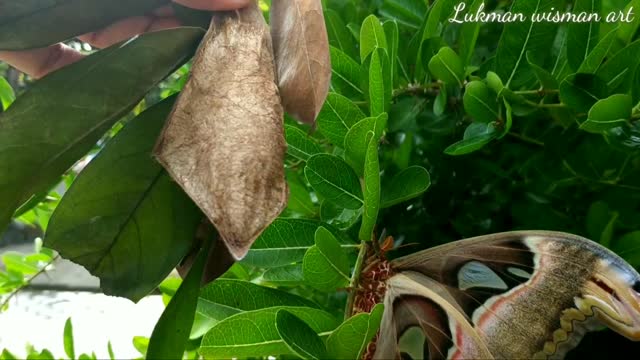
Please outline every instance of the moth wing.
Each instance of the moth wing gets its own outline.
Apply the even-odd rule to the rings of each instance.
[[[461,318],[466,318],[473,330],[449,336],[453,347],[460,347],[467,337],[474,343],[479,338],[494,356],[509,358],[561,358],[580,341],[585,332],[592,330],[603,324],[631,339],[640,340],[640,275],[619,257],[601,246],[584,238],[566,233],[539,231],[522,231],[488,235],[455,242],[393,260],[391,266],[399,274],[417,273],[434,284],[438,284],[439,307],[445,301],[450,301],[450,309],[459,309],[458,313],[443,308],[450,321],[461,323]],[[393,276],[387,283],[392,295],[398,282]],[[424,296],[425,292],[420,290],[426,300],[435,301],[433,296]],[[398,311],[392,306],[389,311]]]
[[[403,341],[398,335],[403,335],[412,329],[416,329],[424,336],[416,339],[423,342],[422,348],[413,346],[414,351],[409,351],[408,355],[413,358],[445,359],[449,358],[494,359],[484,342],[472,325],[469,319],[458,305],[445,286],[419,273],[409,271],[395,275],[388,280],[387,284],[388,288],[385,297],[385,310],[382,321],[379,339],[376,348],[374,359],[386,359],[399,358],[401,350],[408,351],[397,345]],[[414,336],[413,342],[417,341]]]

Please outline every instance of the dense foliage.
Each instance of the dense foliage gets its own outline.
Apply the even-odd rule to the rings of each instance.
[[[398,248],[390,257],[475,235],[518,229],[560,230],[586,236],[615,251],[637,268],[640,262],[640,15],[629,23],[449,23],[457,0],[438,0],[429,5],[423,0],[327,0],[325,15],[331,46],[333,75],[331,92],[318,118],[316,131],[286,118],[288,154],[285,166],[291,194],[287,210],[263,233],[245,259],[232,267],[223,277],[201,289],[196,303],[197,287],[205,249],[178,291],[175,281],[162,283],[161,291],[177,300],[169,304],[150,341],[150,354],[183,354],[189,327],[188,355],[219,358],[291,355],[306,358],[357,358],[377,330],[381,308],[343,320],[345,303],[358,272],[360,242],[378,238],[383,232],[394,237]],[[202,214],[149,155],[174,99],[167,90],[156,105],[121,120],[160,81],[188,59],[203,32],[195,29],[179,29],[141,36],[123,46],[105,49],[36,83],[7,109],[12,99],[0,78],[0,94],[5,110],[0,116],[0,227],[38,207],[73,164],[89,152],[101,149],[62,197],[46,229],[44,244],[83,266],[100,278],[103,291],[137,301],[155,288],[191,249]],[[640,5],[640,0],[487,1],[485,11],[511,11],[529,14],[571,7],[604,14]],[[187,74],[183,68],[173,86],[176,92]],[[479,8],[483,1],[466,1],[468,11]],[[0,290],[11,282],[6,274],[0,274]]]

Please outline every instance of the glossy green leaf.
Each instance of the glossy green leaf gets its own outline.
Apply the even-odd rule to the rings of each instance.
[[[18,1],[8,0],[0,0],[0,50],[15,50],[42,47],[66,40],[78,35],[85,34],[105,27],[123,18],[148,14],[152,10],[170,2],[167,0],[139,0],[134,2],[123,0],[104,1],[100,0],[74,0],[60,1],[22,0]],[[70,16],[70,14],[81,14],[81,16]]]
[[[157,137],[161,132],[165,120],[173,105],[173,99],[168,99],[146,111],[129,123],[104,148],[76,179],[53,214],[45,238],[45,245],[57,251],[64,257],[82,265],[101,280],[101,289],[108,294],[122,296],[138,301],[156,287],[169,273],[189,250],[202,215],[190,199],[153,159],[151,153]]]
[[[614,29],[605,35],[595,46],[584,60],[578,69],[577,73],[596,73],[596,72],[604,60],[609,54],[611,49],[615,42],[616,29]]]
[[[542,89],[546,91],[551,90],[557,90],[559,87],[558,81],[548,70],[534,62],[533,57],[529,51],[526,55],[528,64],[534,73],[538,80]]]
[[[304,281],[303,271],[302,268],[302,264],[294,264],[280,267],[272,268],[266,270],[262,275],[261,280],[265,283],[281,286],[297,286],[301,285]]]
[[[289,194],[289,198],[287,206],[288,210],[308,218],[313,218],[317,212],[317,208],[310,195],[308,187],[303,184],[300,180],[288,178]]]
[[[607,96],[608,90],[607,84],[598,77],[592,74],[572,74],[563,80],[560,85],[560,97],[561,101],[575,111],[585,113],[599,100]]]
[[[338,13],[332,9],[325,9],[324,12],[325,21],[330,45],[340,50],[349,56],[357,57],[357,50],[353,36],[350,33],[344,22]],[[333,56],[332,58],[332,65],[333,63]]]
[[[495,66],[496,72],[500,77],[506,81],[505,86],[511,89],[516,89],[532,77],[525,56],[528,51],[532,52],[536,57],[547,55],[549,46],[553,42],[558,24],[549,22],[532,22],[532,15],[551,11],[552,7],[560,10],[563,6],[563,0],[514,0],[510,12],[523,14],[525,21],[518,21],[506,23],[498,44]],[[535,63],[543,63],[542,59],[535,58]]]
[[[112,346],[111,341],[108,341],[107,348],[110,360],[115,360],[115,357]]]
[[[435,36],[439,36],[444,26],[450,22],[445,21],[450,18],[454,11],[454,6],[459,2],[456,0],[434,0],[430,8],[426,19],[422,37],[424,39],[430,38]]]
[[[398,25],[396,21],[392,20],[393,21],[387,21],[383,23],[383,27],[387,39],[388,49],[388,55],[390,66],[390,82],[388,86],[391,88],[395,88],[398,82],[398,60],[399,38],[399,32]]]
[[[360,29],[360,58],[362,63],[364,63],[368,56],[376,49],[382,49],[387,50],[388,47],[385,33],[380,20],[375,15],[371,15],[365,18]]]
[[[368,89],[370,113],[371,116],[377,116],[388,110],[391,99],[391,89],[392,89],[389,59],[385,50],[377,49],[372,53],[369,68]]]
[[[411,166],[394,175],[390,182],[383,187],[382,196],[382,208],[386,208],[414,198],[424,193],[429,187],[431,183],[429,172],[424,168],[420,166]]]
[[[345,150],[345,158],[350,165],[355,169],[357,174],[363,174],[364,168],[365,158],[370,137],[369,133],[372,133],[374,138],[378,139],[382,136],[387,126],[388,116],[385,112],[376,117],[371,117],[363,119],[357,123],[350,129],[345,138],[345,142],[344,146]]]
[[[349,318],[332,333],[327,340],[327,345],[328,357],[332,359],[343,359],[348,360],[361,358],[368,345],[376,334],[380,326],[384,308],[383,304],[377,304],[370,313],[363,313],[357,314]]]
[[[342,208],[329,201],[323,201],[320,208],[320,216],[322,221],[337,227],[338,229],[345,230],[351,228],[359,219],[363,211],[362,208],[355,210]]]
[[[6,110],[12,104],[15,99],[15,94],[13,89],[4,77],[0,77],[0,103],[1,109]]]
[[[73,328],[71,318],[67,318],[64,328],[63,335],[63,342],[65,354],[71,359],[75,359],[74,339],[73,336]]]
[[[471,81],[466,86],[463,98],[464,109],[475,121],[480,122],[487,123],[495,121],[499,118],[498,111],[498,103],[495,95],[483,81]]]
[[[634,13],[633,20],[630,22],[619,22],[617,29],[617,38],[621,40],[625,44],[629,44],[637,33],[640,26],[640,16],[637,16],[637,12],[640,7],[640,0],[630,0],[622,12],[627,15],[629,12]]]
[[[203,34],[202,30],[190,28],[182,28],[149,33],[122,44],[118,44],[89,56],[42,79],[16,100],[8,110],[0,115],[0,226],[2,230],[16,209],[34,195],[46,190],[59,180],[60,176],[80,158],[87,153],[111,126],[136,105],[151,88],[188,59]]]
[[[362,97],[364,94],[360,86],[363,69],[361,65],[339,49],[331,46],[330,51],[332,71],[332,76],[331,81],[333,89],[343,95],[351,97]]]
[[[315,244],[315,233],[319,226],[323,226],[329,229],[344,247],[351,247],[355,246],[352,241],[339,231],[334,228],[316,220],[287,218],[278,218],[259,236],[247,255],[242,261],[243,264],[259,267],[268,267],[268,268],[285,266],[302,261],[305,253],[309,248]]]
[[[380,166],[378,154],[378,146],[379,140],[372,131],[369,139],[366,151],[364,165],[364,210],[362,218],[362,224],[359,233],[360,240],[367,241],[372,240],[373,234],[377,220],[380,207]]]
[[[393,19],[402,25],[414,29],[418,29],[423,21],[423,15],[426,14],[427,7],[424,1],[420,0],[385,0],[379,10],[380,14],[388,18]]]
[[[365,118],[365,114],[349,99],[339,94],[333,93],[329,93],[324,105],[320,112],[317,120],[318,130],[333,144],[339,146],[343,146],[345,137],[350,128],[359,121]]]
[[[445,83],[455,85],[461,86],[464,79],[464,66],[459,56],[449,47],[443,47],[438,52],[428,63],[428,67],[433,76]]]
[[[451,145],[444,150],[445,153],[449,155],[464,155],[479,150],[500,135],[491,124],[473,123],[467,128],[464,139]],[[473,135],[466,135],[470,133]],[[469,131],[471,129],[474,131]]]
[[[285,309],[280,309],[276,315],[276,328],[278,333],[292,353],[299,356],[304,359],[326,359],[326,349],[324,343],[313,329],[303,321]]]
[[[631,119],[632,108],[633,106],[631,96],[624,94],[616,94],[596,102],[589,111],[587,120],[580,125],[580,129],[586,131],[594,133],[600,133],[616,127],[621,126]]]
[[[607,86],[612,92],[619,93],[625,93],[629,91],[631,87],[634,78],[634,74],[638,65],[638,60],[640,57],[640,40],[637,40],[616,53],[597,69],[596,75],[605,82]]]
[[[363,198],[359,180],[357,175],[354,171],[345,161],[338,157],[326,154],[319,154],[310,158],[307,162],[304,172],[309,183],[319,195],[339,206],[350,209],[359,209],[363,204]]]
[[[330,231],[323,227],[319,227],[315,234],[315,245],[306,252],[303,262],[303,274],[305,282],[309,285],[319,290],[329,292],[335,291],[335,289],[347,286],[350,280],[349,271],[349,264],[346,252],[342,249],[340,244]]]
[[[316,154],[322,153],[323,151],[319,144],[308,134],[298,128],[289,125],[285,125],[285,136],[287,143],[287,154],[297,159],[304,161],[308,160],[308,158]]]
[[[461,60],[466,67],[470,64],[475,48],[481,24],[480,22],[467,22],[462,24],[460,30],[460,34],[458,38],[458,50]],[[469,7],[467,12],[470,14],[476,13],[480,6],[484,4],[484,0],[474,0]]]
[[[598,41],[599,37],[600,22],[596,21],[589,21],[587,22],[572,22],[568,24],[567,39],[567,59],[570,66],[573,70],[577,71],[581,65]],[[572,12],[576,14],[584,12],[588,14],[600,13],[602,6],[602,0],[575,0],[573,7]]]
[[[194,320],[200,287],[211,244],[211,241],[207,241],[204,246],[200,249],[192,266],[184,280],[171,300],[163,312],[155,326],[151,335],[146,355],[147,359],[179,359],[183,356],[189,336],[192,325]]]
[[[237,358],[260,357],[266,354],[274,355],[283,355],[292,353],[279,334],[276,327],[276,317],[278,310],[285,309],[309,325],[320,337],[325,337],[338,326],[338,322],[330,314],[318,309],[299,307],[272,307],[264,309],[239,313],[220,322],[205,335],[202,341],[199,353],[207,359],[220,359]]]
[[[197,301],[196,315],[191,332],[191,338],[201,337],[218,323],[228,317],[244,311],[249,311],[278,306],[301,306],[314,308],[318,306],[310,301],[298,296],[279,290],[255,284],[250,282],[233,279],[224,279],[220,278],[200,290],[200,295]]]

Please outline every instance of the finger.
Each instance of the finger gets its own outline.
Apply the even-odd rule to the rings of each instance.
[[[21,51],[0,51],[0,60],[6,62],[17,69],[30,75],[35,78],[39,78],[43,77],[49,73],[81,59],[83,55],[69,46],[62,44],[58,44],[43,48]]]
[[[232,10],[241,8],[245,7],[250,4],[250,2],[256,0],[172,0],[175,2],[182,5],[196,9],[205,10],[209,10],[213,11],[218,10]]]

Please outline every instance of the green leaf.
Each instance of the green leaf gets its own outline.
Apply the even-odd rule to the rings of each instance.
[[[496,72],[502,79],[506,79],[506,87],[512,89],[518,89],[522,84],[530,79],[531,75],[525,56],[528,51],[537,56],[535,63],[544,63],[544,57],[549,53],[548,48],[553,42],[558,24],[549,22],[532,22],[532,15],[552,11],[552,8],[559,9],[563,8],[563,1],[559,0],[514,0],[510,10],[514,14],[520,13],[525,17],[525,21],[519,21],[506,23],[498,44],[495,65]]]
[[[369,69],[369,75],[368,82],[369,94],[370,116],[377,116],[388,110],[391,100],[391,93],[392,87],[389,60],[386,51],[377,48],[372,54]]]
[[[440,35],[444,26],[449,23],[446,19],[450,18],[454,11],[454,7],[458,2],[455,0],[435,0],[429,10],[426,20],[422,37],[423,40],[429,38]]]
[[[99,0],[76,0],[60,1],[23,0],[19,1],[3,1],[1,5],[2,11],[0,15],[0,50],[16,50],[42,47],[69,39],[80,34],[85,34],[108,26],[124,18],[145,15],[156,8],[168,3],[168,0],[140,0],[133,2],[122,0],[103,1]],[[81,16],[69,16],[69,14],[81,14]]]
[[[617,38],[621,40],[623,44],[627,44],[631,42],[636,34],[640,25],[640,17],[636,15],[631,22],[622,22],[618,24],[617,33]],[[630,12],[636,12],[640,7],[640,0],[630,0],[626,7],[622,11],[626,14]]]
[[[630,90],[634,77],[634,73],[638,65],[638,60],[640,57],[640,40],[637,40],[616,53],[597,70],[596,75],[605,82],[612,93],[625,93]]]
[[[386,208],[414,198],[424,193],[429,187],[431,183],[429,172],[424,168],[420,166],[411,166],[397,173],[386,186],[383,187],[382,196],[382,208]]]
[[[293,354],[297,355],[304,359],[322,359],[326,358],[326,349],[324,343],[313,329],[305,322],[285,309],[281,309],[276,314],[276,328],[280,336]]]
[[[632,108],[633,106],[631,96],[626,94],[616,94],[596,102],[589,111],[587,120],[580,125],[580,129],[586,131],[594,133],[600,133],[616,127],[621,126],[631,119]]]
[[[4,77],[0,77],[0,105],[3,110],[7,110],[10,105],[12,104],[15,99],[15,94],[13,89]]]
[[[441,86],[435,99],[434,98],[433,107],[433,111],[434,115],[439,116],[443,115],[445,113],[448,103],[447,87],[445,86]]]
[[[363,198],[358,176],[350,166],[340,158],[329,154],[319,154],[313,156],[308,160],[304,170],[307,179],[309,183],[319,195],[339,206],[350,209],[359,209],[363,204]]]
[[[0,353],[0,360],[18,360],[18,358],[7,350],[8,349],[3,349],[2,353]]]
[[[199,338],[221,321],[228,317],[244,311],[249,311],[278,306],[300,306],[316,308],[314,303],[301,297],[279,290],[254,284],[250,282],[233,279],[226,279],[220,278],[200,290],[200,295],[198,299],[195,318],[191,332],[191,338]]]
[[[313,218],[317,213],[317,208],[311,198],[309,189],[297,179],[293,179],[289,177],[287,180],[289,188],[289,199],[287,209],[308,218]]]
[[[323,337],[338,326],[338,322],[330,314],[318,309],[299,307],[274,307],[259,310],[243,312],[230,317],[220,322],[205,335],[202,341],[199,353],[207,359],[217,359],[261,357],[267,354],[274,355],[283,355],[292,353],[279,334],[276,327],[276,320],[277,312],[283,309],[288,311],[306,323],[319,335]]]
[[[373,133],[373,137],[378,141],[381,137],[386,127],[388,119],[388,116],[385,112],[376,117],[371,117],[363,119],[357,123],[350,129],[345,138],[345,142],[344,146],[345,150],[345,158],[348,162],[358,174],[363,174],[364,168],[365,158],[367,150],[370,133]]]
[[[329,93],[324,105],[318,116],[317,122],[319,131],[333,144],[337,146],[343,146],[345,137],[350,128],[359,121],[365,118],[365,114],[349,99],[341,95],[334,93]]]
[[[320,216],[323,222],[333,225],[342,230],[346,230],[352,227],[359,219],[363,211],[362,208],[355,210],[342,208],[329,201],[323,201],[320,208]]]
[[[70,359],[75,359],[74,341],[73,336],[73,329],[72,325],[71,318],[67,318],[64,328],[63,337],[63,341],[65,353]]]
[[[296,286],[301,285],[304,281],[303,271],[302,268],[302,264],[294,264],[285,266],[267,269],[262,275],[261,280],[265,283],[271,284],[279,286]]]
[[[153,159],[151,153],[156,140],[173,105],[174,98],[170,98],[144,112],[124,127],[103,149],[76,179],[54,212],[45,236],[45,245],[59,252],[63,257],[82,265],[101,280],[101,287],[104,293],[126,297],[136,302],[154,289],[171,271],[189,250],[202,215],[190,199]]]
[[[634,231],[624,235],[613,244],[613,250],[618,254],[632,266],[636,268],[640,268],[640,231]]]
[[[328,358],[335,359],[361,359],[365,350],[376,334],[380,326],[384,308],[382,304],[377,304],[370,313],[362,313],[355,315],[348,319],[335,330],[332,333],[327,340],[327,344]]]
[[[316,220],[287,218],[278,218],[259,236],[247,255],[242,261],[243,264],[259,267],[278,267],[288,265],[302,261],[306,251],[315,244],[315,233],[319,226],[323,226],[329,229],[338,239],[344,247],[355,247],[352,241],[342,233],[334,228]]]
[[[331,9],[325,9],[324,12],[325,21],[330,45],[340,50],[349,56],[357,56],[357,50],[353,36],[350,33],[342,19],[338,13]],[[333,63],[333,55],[332,57],[332,65]]]
[[[398,59],[399,37],[399,31],[397,22],[394,20],[383,22],[383,27],[387,39],[388,47],[388,56],[390,64],[390,82],[388,86],[392,89],[397,85],[398,81]]]
[[[605,97],[608,92],[608,88],[605,82],[595,75],[591,74],[581,74],[579,73],[570,75],[561,82],[560,87],[560,98],[562,102],[572,109],[578,112],[582,112],[586,113],[597,101]]]
[[[596,73],[596,72],[606,57],[608,56],[611,49],[615,42],[616,29],[614,29],[605,35],[595,46],[584,60],[578,69],[577,73]]]
[[[464,155],[478,150],[499,136],[499,134],[491,124],[473,123],[466,129],[464,139],[447,147],[444,152],[449,155]]]
[[[295,158],[306,162],[310,156],[317,154],[324,152],[323,151],[319,144],[308,134],[301,130],[291,125],[285,125],[285,135],[288,147],[287,148],[287,153]]]
[[[155,326],[149,341],[146,357],[149,359],[181,359],[184,353],[194,319],[196,310],[202,277],[209,253],[209,249],[211,245],[211,241],[209,239],[199,251],[197,257],[187,275],[167,306]]]
[[[149,345],[149,339],[145,337],[139,336],[134,336],[133,340],[132,338],[132,343],[135,349],[144,357],[146,353]]]
[[[480,22],[466,22],[460,26],[460,34],[458,37],[458,48],[462,62],[466,67],[470,64],[475,48],[481,24]],[[484,2],[484,0],[474,0],[469,7],[467,13],[473,14],[477,12],[477,11]]]
[[[333,292],[337,288],[348,286],[350,280],[349,271],[349,263],[346,254],[335,237],[328,230],[323,227],[319,227],[315,234],[315,246],[312,246],[305,254],[302,267],[304,279],[307,284],[319,290],[327,292]]]
[[[374,15],[370,15],[365,18],[360,29],[360,58],[362,63],[364,63],[368,56],[376,49],[383,49],[386,51],[388,47],[385,33],[379,19]]]
[[[427,7],[424,1],[420,0],[385,0],[379,10],[379,12],[382,16],[393,19],[403,26],[406,26],[412,29],[418,29],[420,26],[423,19],[423,15],[427,13]]]
[[[115,360],[115,356],[113,350],[112,345],[110,341],[108,341],[108,343],[107,348],[110,360]]]
[[[137,104],[150,89],[189,58],[203,34],[202,30],[191,28],[180,28],[149,33],[93,54],[42,79],[16,100],[8,110],[0,115],[0,200],[0,229],[4,229],[14,211],[31,197],[49,188],[80,158],[87,153],[111,126]]]
[[[372,240],[374,228],[377,222],[378,213],[380,208],[380,165],[378,155],[378,146],[379,138],[376,138],[374,134],[370,132],[369,141],[367,147],[364,164],[364,212],[362,218],[362,223],[359,234],[360,240],[368,241]]]
[[[483,81],[472,81],[467,84],[463,98],[464,110],[477,122],[489,123],[495,121],[499,118],[497,99],[495,95]]]
[[[549,71],[535,63],[534,62],[533,57],[530,52],[527,52],[526,57],[527,57],[527,61],[537,78],[539,82],[542,89],[547,90],[557,90],[559,86],[558,82],[556,79]]]
[[[428,64],[428,67],[433,76],[447,84],[454,84],[461,86],[464,79],[464,67],[460,58],[450,47],[444,47],[439,50],[437,54],[431,58]]]
[[[330,51],[332,72],[332,86],[334,90],[346,96],[353,97],[360,97],[365,94],[360,87],[361,78],[363,70],[362,66],[342,51],[334,47],[330,47]]]
[[[600,23],[597,21],[591,21],[587,22],[572,22],[568,24],[567,39],[567,59],[570,66],[573,70],[577,71],[594,47],[599,38]],[[572,12],[576,14],[584,12],[588,14],[600,13],[602,6],[602,0],[576,0],[573,7]]]

